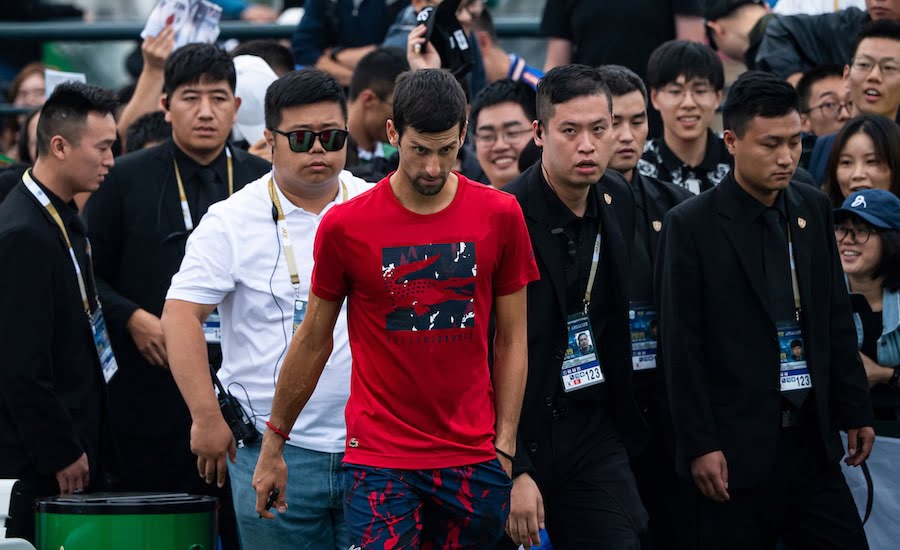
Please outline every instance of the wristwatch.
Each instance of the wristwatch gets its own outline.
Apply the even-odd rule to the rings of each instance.
[[[888,384],[889,386],[894,387],[900,388],[900,367],[895,367],[892,374]]]

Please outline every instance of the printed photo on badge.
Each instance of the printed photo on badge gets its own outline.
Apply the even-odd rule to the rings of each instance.
[[[586,331],[576,334],[574,345],[570,345],[570,347],[573,351],[575,355],[585,356],[594,352],[594,348],[590,333]]]

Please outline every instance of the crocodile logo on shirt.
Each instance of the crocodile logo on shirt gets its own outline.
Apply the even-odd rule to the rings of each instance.
[[[430,330],[473,327],[475,312],[474,307],[476,278],[475,247],[470,241],[444,244],[433,244],[383,249],[382,275],[390,303],[386,318],[386,330]]]

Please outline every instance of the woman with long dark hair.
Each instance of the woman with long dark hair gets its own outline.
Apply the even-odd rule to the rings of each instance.
[[[900,197],[900,127],[893,121],[879,115],[860,115],[850,120],[837,135],[829,158],[823,189],[830,197],[835,208],[839,207],[851,193],[864,189],[885,189]]]

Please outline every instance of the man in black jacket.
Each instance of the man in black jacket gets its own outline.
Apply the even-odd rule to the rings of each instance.
[[[671,456],[663,441],[667,405],[662,397],[661,385],[657,383],[657,342],[653,329],[656,325],[656,308],[653,298],[653,266],[665,214],[676,205],[695,195],[686,189],[645,175],[636,168],[648,135],[647,110],[647,92],[643,82],[633,71],[621,66],[607,65],[599,69],[613,96],[612,153],[608,167],[621,173],[630,184],[634,207],[632,230],[622,227],[627,240],[631,235],[631,261],[629,271],[629,322],[633,374],[636,398],[645,420],[650,425],[650,439],[647,447],[631,462],[642,500],[650,516],[650,535],[655,549],[680,548],[676,535],[678,524],[676,502],[678,487]]]
[[[862,26],[870,20],[900,19],[900,11],[891,10],[878,0],[866,0],[867,11],[852,8],[824,14],[783,16],[769,13],[767,4],[761,0],[713,0],[708,3],[706,17],[713,44],[729,57],[745,63],[748,68],[769,71],[796,84],[803,73],[821,65],[846,65],[852,54],[851,47]]]
[[[210,45],[194,44],[178,49],[166,62],[163,106],[172,125],[172,141],[122,157],[101,190],[90,199],[86,211],[93,247],[100,294],[108,314],[110,333],[120,361],[121,371],[109,388],[116,437],[125,465],[122,474],[124,489],[146,491],[199,491],[203,489],[189,445],[190,415],[167,366],[165,346],[159,318],[172,275],[177,272],[184,254],[186,239],[211,204],[223,199],[269,170],[269,163],[226,145],[240,102],[234,95],[235,67],[227,54]],[[213,354],[220,356],[214,325],[208,322],[205,328]]]
[[[538,542],[538,528],[545,526],[555,549],[586,548],[637,549],[648,519],[639,498],[626,451],[635,451],[644,443],[645,429],[633,396],[627,312],[628,245],[620,229],[619,210],[630,216],[634,208],[627,182],[606,167],[611,146],[612,104],[610,93],[597,69],[580,64],[551,69],[539,83],[534,139],[543,150],[541,161],[504,187],[520,201],[542,278],[528,285],[528,379],[519,427],[508,533],[514,543],[529,546]],[[593,350],[579,354],[578,337],[586,331]]]
[[[719,186],[670,210],[664,223],[655,280],[660,311],[660,337],[679,474],[696,484],[697,548],[773,549],[779,536],[791,547],[848,550],[868,548],[859,515],[837,463],[843,453],[837,429],[848,430],[848,465],[860,465],[870,453],[874,439],[872,406],[865,374],[859,358],[849,301],[833,234],[833,222],[829,200],[818,190],[791,181],[802,148],[798,95],[789,84],[773,75],[754,71],[743,74],[732,87],[724,107],[726,145],[736,161],[733,173]],[[805,361],[790,360],[793,340],[803,341]]]
[[[33,503],[34,498],[85,491],[98,487],[109,464],[105,383],[116,374],[115,356],[111,353],[96,292],[87,237],[73,201],[75,193],[96,191],[113,164],[112,145],[116,138],[115,97],[113,93],[82,84],[62,84],[46,102],[37,130],[40,156],[31,172],[27,172],[0,207],[0,279],[5,290],[0,296],[0,331],[5,342],[0,347],[0,434],[0,478],[20,479],[11,499],[7,536],[34,539]]]

